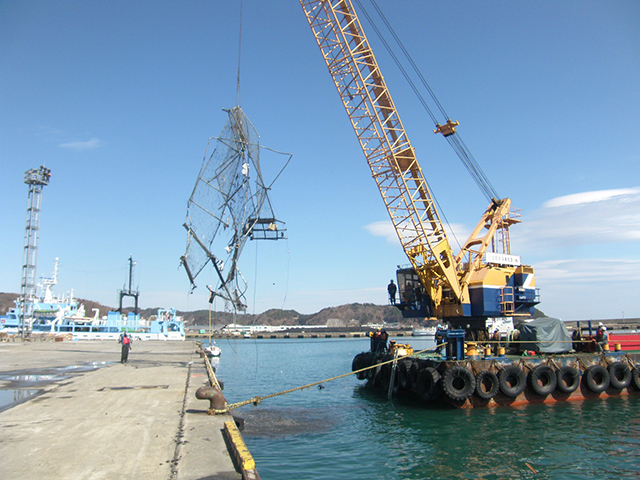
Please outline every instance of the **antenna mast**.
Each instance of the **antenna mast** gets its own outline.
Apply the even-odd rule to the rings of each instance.
[[[133,260],[132,256],[130,254],[129,261],[129,273],[128,290],[123,289],[119,291],[119,305],[118,312],[122,314],[123,298],[126,297],[133,297],[135,302],[134,314],[138,315],[139,311],[139,291],[137,290],[134,291],[132,287],[133,271],[133,267],[137,264]]]

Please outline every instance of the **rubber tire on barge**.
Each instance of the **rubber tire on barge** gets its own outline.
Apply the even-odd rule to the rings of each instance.
[[[369,352],[364,352],[359,354],[354,357],[352,364],[352,371],[356,371],[372,365],[373,363],[373,354]],[[369,374],[372,370],[365,370],[365,371],[357,373],[356,376],[359,380],[363,380],[369,378]]]
[[[557,384],[556,388],[562,393],[569,394],[577,390],[580,384],[580,376],[578,371],[573,367],[565,365],[560,367],[556,372],[557,378]]]
[[[610,376],[608,370],[600,364],[596,365],[592,365],[587,368],[583,376],[583,380],[591,391],[595,393],[602,393],[609,387],[610,381]]]
[[[526,375],[523,370],[516,365],[510,364],[504,367],[499,371],[498,376],[500,387],[500,389],[504,395],[511,398],[515,398],[525,390],[526,386]]]
[[[529,382],[531,387],[534,392],[541,396],[546,396],[552,393],[556,389],[557,383],[557,375],[553,369],[547,365],[538,365],[529,373]]]
[[[406,390],[406,389],[410,388],[411,384],[410,379],[410,370],[413,362],[410,360],[403,360],[398,362],[397,370],[396,374],[399,386],[401,388]]]
[[[475,377],[471,371],[467,368],[459,365],[455,365],[445,370],[442,380],[442,386],[447,396],[453,400],[459,401],[463,401],[472,395],[476,388],[476,382]]]
[[[421,399],[425,401],[429,401],[438,397],[440,393],[440,385],[441,375],[434,367],[427,367],[417,372],[416,391],[420,396]]]
[[[495,397],[500,387],[498,378],[496,374],[488,369],[480,372],[476,375],[476,394],[482,399],[489,400]]]
[[[632,379],[633,383],[636,388],[636,389],[640,390],[640,364],[636,364],[632,371]]]
[[[610,377],[610,384],[615,388],[621,390],[628,387],[631,383],[632,379],[632,373],[627,363],[623,362],[615,362],[608,366],[608,370]]]

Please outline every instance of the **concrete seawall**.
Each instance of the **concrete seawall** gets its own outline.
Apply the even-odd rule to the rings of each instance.
[[[350,339],[357,338],[369,338],[368,331],[322,332],[324,331],[301,331],[299,332],[275,332],[253,333],[246,337],[239,335],[232,335],[216,333],[211,336],[215,339],[241,339],[245,338],[260,339],[334,339],[346,338]],[[209,333],[199,333],[192,330],[186,332],[187,339],[199,339],[205,342],[209,337]],[[412,337],[412,330],[388,330],[390,336],[397,337]]]
[[[138,342],[134,344],[127,364],[120,364],[120,345],[116,342],[87,341],[83,342],[0,343],[0,373],[3,387],[24,388],[22,375],[42,375],[60,372],[53,367],[86,367],[95,362],[102,366],[96,369],[68,368],[62,370],[66,378],[35,388],[42,388],[42,393],[0,413],[0,479],[67,479],[71,480],[140,478],[169,479],[240,479],[223,436],[224,422],[232,419],[230,415],[210,416],[206,414],[209,402],[195,399],[195,390],[209,383],[204,363],[196,351],[195,342]]]

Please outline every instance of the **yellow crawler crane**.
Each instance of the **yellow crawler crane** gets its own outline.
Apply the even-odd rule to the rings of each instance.
[[[379,189],[402,246],[412,265],[408,275],[399,276],[401,304],[412,310],[418,305],[422,316],[435,316],[442,319],[466,321],[496,316],[529,315],[538,302],[532,267],[520,265],[519,257],[510,255],[509,226],[522,220],[520,216],[510,210],[510,199],[493,199],[474,230],[457,255],[453,252],[427,183],[366,36],[350,0],[300,0],[301,4]],[[456,134],[457,121],[448,120],[436,126],[435,132],[448,137]],[[420,285],[410,284],[412,278],[419,279]]]

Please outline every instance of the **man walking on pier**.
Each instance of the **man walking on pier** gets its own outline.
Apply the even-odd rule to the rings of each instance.
[[[131,348],[131,337],[125,332],[121,335],[120,340],[121,345],[122,343],[121,358],[121,363],[126,363],[128,360],[128,355]]]

